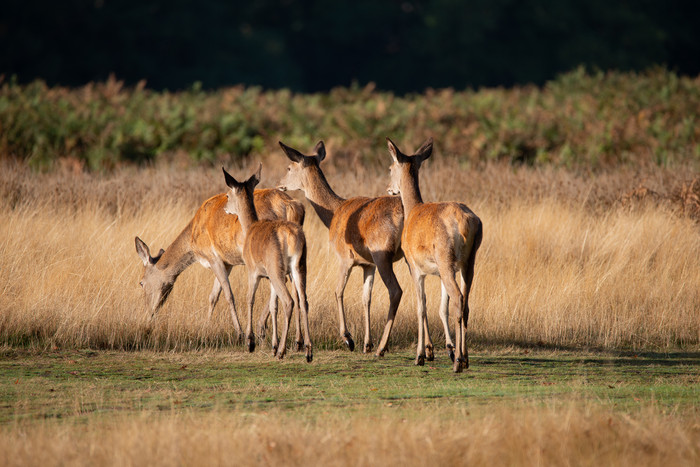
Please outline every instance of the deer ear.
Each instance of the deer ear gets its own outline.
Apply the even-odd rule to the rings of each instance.
[[[224,167],[222,167],[222,170],[224,174],[225,178],[226,185],[230,188],[235,188],[241,185],[240,184],[233,176],[232,176],[226,171]]]
[[[386,137],[389,152],[391,155],[393,160],[398,163],[399,161],[399,157],[400,151],[393,141],[387,137],[387,139]]]
[[[419,164],[431,156],[433,148],[433,140],[431,136],[429,139],[425,141],[421,147],[417,150],[414,156],[418,160]]]
[[[156,256],[150,258],[150,262],[153,266],[154,265],[159,261],[161,257],[165,252],[166,251],[161,248]]]
[[[149,247],[137,236],[135,239],[135,244],[137,253],[140,258],[145,266],[149,264],[151,260]]]
[[[314,153],[317,157],[319,163],[326,158],[326,151],[325,146],[323,141],[319,141],[316,145],[314,149]]]
[[[278,143],[282,149],[289,159],[293,161],[298,163],[302,161],[305,156],[295,149],[290,147],[279,141]]]
[[[253,186],[250,188],[253,188],[259,184],[261,177],[262,163],[259,163],[259,166],[256,172],[250,176],[246,183],[247,184]]]

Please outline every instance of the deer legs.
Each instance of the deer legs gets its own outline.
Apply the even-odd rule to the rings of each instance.
[[[383,356],[387,349],[389,336],[394,322],[395,317],[403,292],[393,271],[392,264],[393,263],[391,255],[387,254],[377,255],[373,259],[379,271],[381,278],[388,290],[390,300],[390,304],[387,319],[380,343],[376,353],[377,356]]]

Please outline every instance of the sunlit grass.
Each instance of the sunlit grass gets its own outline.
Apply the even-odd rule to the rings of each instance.
[[[531,182],[543,174],[535,170],[514,176],[507,167],[486,169],[484,176],[501,184],[481,192],[470,184],[484,185],[480,171],[437,165],[421,175],[425,199],[452,199],[468,203],[484,222],[484,240],[477,257],[475,279],[470,300],[469,336],[474,345],[515,344],[569,347],[629,348],[653,350],[696,347],[700,341],[700,240],[696,221],[679,213],[672,203],[653,202],[631,207],[615,202],[614,182],[599,185],[595,199],[577,187],[581,180],[554,172],[553,178],[569,182],[548,187]],[[76,177],[60,174],[40,176],[11,168],[2,185],[6,200],[16,196],[15,204],[3,203],[0,230],[0,342],[10,345],[121,349],[192,349],[233,346],[237,337],[225,307],[220,303],[211,322],[206,319],[207,298],[214,276],[196,263],[181,275],[168,302],[152,323],[147,319],[138,282],[142,267],[134,248],[134,236],[139,235],[155,249],[167,246],[190,220],[199,204],[223,184],[216,171],[179,173],[169,169],[120,172],[108,179],[84,175]],[[308,289],[312,338],[319,348],[336,348],[339,344],[334,293],[337,278],[336,257],[328,246],[328,232],[307,203]],[[390,345],[401,347],[411,346],[415,338],[415,296],[404,261],[394,264],[404,293]],[[330,167],[329,179],[341,195],[380,194],[386,182],[382,175],[366,172],[360,177]],[[361,273],[353,273],[345,293],[350,332],[361,339]],[[375,341],[379,336],[388,310],[388,295],[378,276],[373,299],[372,330]],[[436,310],[440,290],[437,279],[427,279],[429,314],[433,337],[440,348],[443,337]],[[230,276],[241,319],[246,291],[243,266],[237,266]],[[263,185],[272,185],[285,164],[272,156],[265,163]],[[268,286],[262,286],[255,314],[260,312]],[[635,183],[621,174],[619,184]],[[664,179],[658,184],[670,191]]]
[[[252,355],[234,351],[196,352],[24,351],[4,348],[0,356],[0,461],[5,465],[143,465],[301,463],[338,465],[455,463],[492,464],[495,460],[512,465],[553,464],[600,465],[695,465],[700,457],[700,428],[697,422],[697,363],[695,354],[634,354],[506,350],[472,354],[472,368],[463,375],[452,375],[450,361],[444,353],[424,368],[414,367],[411,351],[393,352],[382,359],[343,351],[320,352],[312,364],[306,364],[303,354],[292,352],[284,362],[276,362],[262,351]]]

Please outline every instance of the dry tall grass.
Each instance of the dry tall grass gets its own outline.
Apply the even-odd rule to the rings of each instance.
[[[456,200],[467,203],[484,222],[484,241],[478,255],[472,296],[469,337],[477,344],[514,344],[643,349],[696,348],[700,343],[700,232],[697,221],[683,213],[676,196],[693,178],[679,170],[619,171],[595,177],[545,169],[535,170],[492,165],[481,168],[462,168],[450,161],[428,163],[421,176],[425,200]],[[176,237],[205,198],[225,188],[218,169],[178,171],[173,167],[138,170],[129,167],[104,177],[68,171],[45,175],[33,174],[22,167],[3,163],[0,180],[0,343],[14,345],[54,345],[64,347],[183,349],[231,345],[236,337],[229,317],[220,303],[210,324],[206,319],[206,303],[214,275],[194,264],[178,280],[173,293],[153,324],[147,321],[138,284],[141,267],[132,242],[137,234],[155,248],[165,247]],[[335,299],[336,266],[334,254],[328,250],[327,231],[307,203],[306,231],[309,247],[308,289],[312,337],[316,345],[338,345]],[[385,168],[354,165],[349,161],[325,162],[330,183],[340,195],[382,194],[389,179]],[[415,294],[404,262],[394,265],[404,294],[391,340],[393,345],[406,346],[415,342]],[[361,334],[361,273],[353,272],[346,293],[350,330],[357,339]],[[389,306],[386,290],[378,277],[373,298],[373,336],[378,339]],[[443,340],[436,309],[439,298],[438,280],[427,280],[429,316],[434,341]],[[273,186],[285,168],[280,154],[266,160],[261,186]],[[241,265],[230,274],[241,318],[246,286]],[[659,195],[646,201],[623,197],[642,184]]]
[[[628,466],[665,465],[696,465],[700,460],[700,426],[692,415],[666,415],[651,408],[628,415],[578,403],[562,407],[477,409],[474,414],[463,408],[445,418],[432,413],[416,418],[403,419],[392,414],[369,417],[334,417],[302,422],[279,413],[244,416],[228,412],[221,414],[162,414],[144,413],[139,417],[99,421],[88,424],[18,424],[0,428],[0,463],[5,466],[36,465],[317,465],[479,465],[613,465]]]

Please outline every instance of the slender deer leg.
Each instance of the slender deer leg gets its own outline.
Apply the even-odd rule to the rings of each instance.
[[[296,350],[299,351],[303,350],[303,343],[301,335],[301,318],[297,311],[299,310],[298,303],[298,297],[296,292],[291,294],[294,301],[294,309],[297,310],[296,325]],[[267,320],[270,314],[270,301],[265,307],[260,316],[257,329],[260,338],[264,339],[266,335],[266,330]]]
[[[429,327],[427,316],[427,307],[424,307],[426,310],[423,316],[423,321],[425,337],[426,359],[428,361],[434,361],[434,350],[432,341],[430,336]]]
[[[355,345],[351,335],[347,330],[344,307],[343,298],[345,288],[352,266],[345,261],[341,261],[339,267],[338,283],[336,289],[336,299],[338,307],[339,321],[340,335],[344,340],[350,351],[354,351]]]
[[[365,265],[367,266],[362,266],[364,282],[363,287],[363,293],[362,298],[364,311],[365,325],[364,353],[369,353],[372,351],[373,345],[371,337],[370,323],[371,294],[372,294],[375,271],[376,271],[376,266],[372,265]]]
[[[439,310],[439,315],[443,325],[445,336],[446,348],[448,352],[450,358],[453,363],[455,356],[454,353],[454,344],[451,337],[449,327],[449,313],[448,309],[449,305],[449,296],[445,287],[441,281],[441,298]]]
[[[425,330],[424,326],[424,322],[426,314],[426,300],[424,288],[424,282],[425,276],[414,272],[414,281],[416,293],[417,305],[418,340],[417,349],[417,354],[415,364],[420,366],[424,365],[426,354],[424,335]]]
[[[306,352],[306,359],[309,364],[313,358],[313,350],[310,335],[308,315],[308,304],[306,294],[306,259],[304,255],[300,265],[294,265],[291,273],[296,292],[298,296],[299,314],[302,315],[302,319],[304,328],[304,344]]]
[[[462,341],[464,336],[463,324],[463,297],[456,282],[454,270],[451,265],[442,265],[438,265],[441,280],[450,298],[450,305],[453,309],[452,311],[455,317],[455,327],[456,353],[453,368],[455,373],[461,372],[465,367],[464,355],[463,351],[465,347]]]
[[[255,337],[253,333],[252,326],[253,307],[256,293],[259,283],[261,277],[254,273],[249,275],[247,312],[248,316],[248,319],[246,327],[246,335],[249,352],[253,352],[255,348]]]
[[[466,336],[469,314],[469,310],[468,299],[474,276],[474,268],[476,249],[474,247],[467,262],[467,263],[461,272],[462,278],[462,287],[461,292],[463,296],[464,303],[463,304],[463,334],[462,341],[464,360],[464,367],[466,370],[469,366],[468,355],[466,340]]]
[[[262,340],[264,340],[266,336],[267,326],[267,320],[270,315],[271,311],[271,302],[268,302],[265,306],[260,315],[257,327],[257,331],[258,337]],[[276,308],[276,301],[275,306]]]
[[[217,261],[211,261],[211,268],[221,286],[225,299],[228,303],[233,323],[240,342],[242,339],[242,331],[235,307],[235,302],[228,278],[228,272],[223,262]]]
[[[298,352],[304,350],[304,343],[302,340],[302,319],[300,311],[299,300],[300,300],[298,292],[294,283],[292,283],[292,290],[291,294],[293,301],[293,307],[296,313],[295,341],[295,350]]]
[[[275,355],[278,349],[279,343],[278,339],[277,318],[277,295],[274,288],[270,287],[270,297],[268,307],[271,318],[272,326],[272,332],[271,343],[273,357]]]
[[[276,293],[277,293],[285,313],[285,318],[284,327],[280,339],[280,345],[277,352],[277,358],[280,359],[284,358],[286,351],[286,344],[293,308],[293,301],[291,296],[285,285],[284,276],[270,275],[271,286],[275,288]]]
[[[390,303],[387,320],[379,346],[376,353],[377,356],[383,356],[387,348],[389,336],[394,322],[395,317],[403,292],[393,271],[392,264],[392,258],[393,254],[390,253],[374,254],[373,259],[380,274],[382,280],[387,288],[389,293]]]
[[[219,299],[222,287],[218,279],[215,277],[212,289],[209,296],[208,320],[211,320],[214,310]],[[229,276],[232,269],[232,265],[224,264],[226,271],[227,277]]]
[[[215,278],[211,292],[209,296],[208,319],[210,321],[212,317],[214,309],[218,301],[222,288],[217,278]]]

